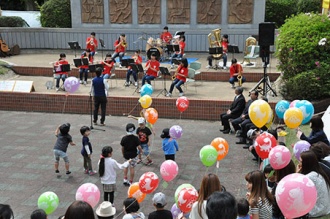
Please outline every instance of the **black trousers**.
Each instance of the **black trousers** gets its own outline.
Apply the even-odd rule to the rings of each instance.
[[[103,123],[104,123],[105,119],[106,111],[107,97],[105,96],[94,96],[94,118],[93,122],[96,123],[98,119],[98,113],[100,105],[101,107],[101,118],[100,122]]]
[[[234,116],[230,114],[224,113],[220,115],[220,119],[223,126],[225,130],[230,130],[229,119],[236,119],[237,117],[238,116]]]

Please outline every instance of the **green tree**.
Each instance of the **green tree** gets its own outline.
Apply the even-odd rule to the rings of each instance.
[[[48,0],[41,6],[40,13],[40,20],[43,27],[47,27],[66,28],[71,28],[71,15],[70,0]]]
[[[277,28],[283,25],[286,19],[292,15],[296,14],[297,13],[297,9],[296,4],[297,4],[297,0],[266,0],[266,4],[265,21],[268,22],[275,22]]]

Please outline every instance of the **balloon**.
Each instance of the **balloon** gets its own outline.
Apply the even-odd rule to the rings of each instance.
[[[149,95],[145,95],[141,97],[140,96],[139,103],[140,103],[142,108],[146,109],[146,108],[150,107],[150,106],[152,103],[152,99]]]
[[[271,115],[271,108],[267,102],[263,100],[257,100],[253,101],[249,108],[249,116],[254,125],[255,125],[260,128],[266,124],[269,119],[269,118]]]
[[[160,173],[163,179],[167,182],[171,181],[177,176],[179,168],[176,162],[172,160],[167,160],[163,162],[160,167]]]
[[[211,144],[217,151],[218,157],[217,155],[217,160],[219,161],[223,159],[228,153],[229,147],[228,142],[224,139],[220,137],[216,138],[211,142]]]
[[[180,191],[185,188],[194,188],[195,190],[194,186],[193,186],[190,184],[183,184],[181,185],[176,189],[174,197],[175,201],[175,202],[178,206],[178,196]]]
[[[178,208],[176,203],[174,203],[171,208],[171,211],[173,218],[177,218],[180,213],[182,213],[180,209]]]
[[[296,128],[302,123],[303,119],[303,113],[300,109],[296,108],[289,108],[284,114],[284,121],[287,126],[288,127],[292,129]]]
[[[316,202],[317,198],[317,191],[315,185],[312,180],[311,180],[306,176],[302,174],[298,173],[294,173],[286,176],[280,181],[276,189],[275,194],[276,200],[279,207],[281,211],[286,218],[296,218],[302,216],[306,214],[312,210]]]
[[[171,127],[169,131],[170,137],[174,138],[172,139],[177,139],[181,138],[182,134],[182,129],[179,125],[175,125]]]
[[[296,103],[300,100],[295,100],[291,102],[289,107],[291,108],[295,107]]]
[[[147,108],[144,114],[146,119],[149,123],[150,123],[154,125],[158,119],[158,113],[156,109],[152,108],[148,108],[148,110]]]
[[[283,168],[287,166],[290,163],[291,159],[291,155],[290,151],[287,147],[279,145],[271,149],[271,150],[268,157],[269,159],[270,164],[274,170],[278,170]]]
[[[179,97],[176,101],[176,106],[180,112],[183,112],[188,108],[189,104],[189,99],[188,101],[187,97],[186,97],[182,96],[184,97]]]
[[[59,199],[57,195],[53,192],[49,191],[41,194],[38,199],[38,207],[39,209],[43,209],[47,215],[49,215],[53,213],[57,208],[59,204]]]
[[[308,151],[311,145],[310,143],[304,140],[301,140],[299,141],[294,144],[293,151],[295,157],[299,162],[300,158],[300,154],[305,151]]]
[[[78,90],[80,84],[78,79],[75,77],[69,77],[65,79],[64,83],[64,87],[66,91],[70,93],[74,93],[77,89]]]
[[[217,161],[218,153],[216,149],[212,146],[210,145],[206,145],[202,147],[199,154],[201,162],[207,167],[211,166]]]
[[[289,102],[285,100],[282,100],[278,102],[275,107],[275,111],[277,116],[281,119],[283,119],[285,111],[288,109],[289,109],[290,104]]]
[[[275,138],[272,134],[265,132],[264,132],[257,137],[255,143],[255,148],[257,153],[261,159],[265,159],[268,158],[269,152],[270,154],[271,149],[277,145],[277,142]]]
[[[91,183],[85,183],[80,186],[76,192],[76,200],[79,200],[84,201],[91,205],[92,208],[94,208],[98,203],[100,199],[100,192],[98,188],[95,184]]]
[[[134,197],[138,202],[139,203],[140,203],[145,199],[146,195],[146,194],[141,192],[139,188],[139,183],[137,182],[131,184],[128,190],[128,196],[129,198]]]
[[[300,109],[302,111],[303,115],[303,119],[302,124],[304,124],[308,123],[314,114],[314,109],[313,104],[306,100],[302,100],[298,101],[295,105],[295,107]]]
[[[158,177],[155,173],[151,172],[146,172],[140,177],[139,182],[139,187],[140,191],[147,194],[151,193],[157,189],[159,183],[159,179]]]
[[[190,212],[193,204],[197,199],[198,197],[198,193],[196,189],[194,188],[184,188],[179,192],[178,197],[178,206],[183,213],[187,213]]]
[[[150,84],[146,84],[142,86],[140,92],[140,96],[143,97],[145,95],[149,95],[150,97],[153,92],[153,88]]]

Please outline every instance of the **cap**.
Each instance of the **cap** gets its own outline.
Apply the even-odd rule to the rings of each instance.
[[[105,202],[102,202],[96,210],[95,212],[96,214],[97,215],[101,217],[109,217],[115,215],[116,211],[116,208],[112,206],[111,202],[107,201],[103,201]]]
[[[167,204],[166,199],[165,193],[164,195],[162,192],[159,192],[155,194],[152,200],[154,204],[158,207],[163,207]]]
[[[145,119],[142,117],[141,116],[138,120],[138,124],[144,124],[145,123]]]
[[[162,134],[159,136],[162,138],[169,138],[170,137],[169,133],[169,129],[168,128],[164,128],[166,129],[163,129]]]
[[[133,133],[135,130],[135,125],[131,123],[128,123],[126,126],[126,131],[129,133]]]
[[[256,134],[257,129],[250,129],[247,133],[247,137],[250,138],[254,137]]]

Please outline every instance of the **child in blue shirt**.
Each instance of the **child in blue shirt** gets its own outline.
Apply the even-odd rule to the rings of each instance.
[[[82,135],[82,146],[81,153],[83,157],[83,162],[84,170],[85,174],[93,175],[97,172],[93,171],[91,157],[93,151],[92,150],[92,146],[89,140],[88,136],[90,135],[91,131],[89,127],[87,126],[82,126],[80,130],[80,132]]]
[[[248,214],[249,212],[249,205],[248,201],[244,198],[242,198],[237,201],[237,208],[238,214],[237,219],[250,219],[250,215]]]
[[[179,150],[177,141],[174,139],[170,137],[169,133],[169,129],[167,128],[165,128],[160,136],[162,138],[163,138],[162,144],[162,148],[164,152],[165,156],[165,160],[171,160],[175,161],[175,152]]]

